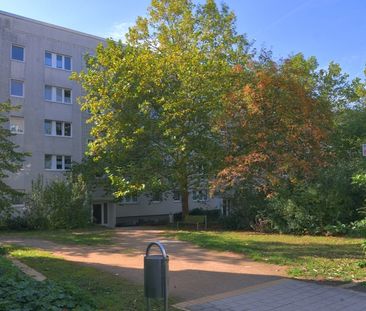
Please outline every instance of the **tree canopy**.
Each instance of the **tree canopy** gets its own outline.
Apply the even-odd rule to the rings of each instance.
[[[86,71],[74,76],[82,85],[87,92],[82,102],[82,108],[91,112],[90,122],[94,125],[92,131],[95,140],[91,148],[91,153],[96,160],[105,162],[105,171],[116,188],[116,195],[122,196],[129,192],[142,190],[149,191],[175,189],[181,191],[183,213],[188,214],[188,189],[206,187],[208,179],[214,175],[220,161],[222,148],[218,129],[213,126],[215,119],[222,109],[224,96],[231,87],[232,68],[235,64],[244,66],[249,56],[248,51],[249,45],[245,37],[237,34],[235,28],[235,16],[224,4],[219,10],[214,1],[210,0],[201,5],[188,0],[160,1],[154,0],[150,7],[146,18],[139,18],[128,34],[126,44],[108,41],[106,47],[98,46],[95,57],[89,57]]]

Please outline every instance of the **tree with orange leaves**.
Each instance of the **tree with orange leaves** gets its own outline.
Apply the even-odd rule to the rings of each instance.
[[[327,143],[333,124],[333,113],[334,103],[341,99],[335,88],[325,88],[331,84],[326,81],[325,77],[336,79],[338,74],[332,64],[327,71],[317,71],[317,64],[315,58],[306,59],[301,54],[276,62],[266,55],[262,55],[259,61],[250,65],[247,69],[236,68],[235,72],[238,77],[238,84],[235,91],[230,93],[227,97],[225,109],[219,122],[227,150],[225,165],[214,182],[215,189],[224,191],[246,187],[263,194],[268,197],[274,194],[279,187],[291,184],[311,178],[316,168],[320,168],[326,164],[330,154]],[[331,101],[331,92],[337,100]]]

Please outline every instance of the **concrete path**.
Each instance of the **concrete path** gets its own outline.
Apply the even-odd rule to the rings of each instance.
[[[164,231],[158,230],[147,230],[131,228],[116,229],[115,245],[103,246],[74,246],[58,245],[52,242],[34,239],[0,238],[0,242],[19,244],[44,249],[67,260],[87,264],[113,273],[138,284],[143,284],[143,258],[148,242],[160,240],[165,246],[170,258],[170,294],[181,301],[188,300],[235,290],[242,287],[251,286],[278,279],[286,275],[286,267],[254,262],[240,255],[227,252],[219,252],[202,249],[189,243],[168,239],[163,236]]]

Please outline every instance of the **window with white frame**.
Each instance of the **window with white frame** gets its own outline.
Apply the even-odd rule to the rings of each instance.
[[[208,197],[207,190],[199,190],[197,191],[192,191],[192,197],[193,201],[202,202],[203,202],[207,201]]]
[[[24,97],[24,81],[12,79],[10,81],[10,95],[13,96],[20,97]]]
[[[24,134],[24,119],[25,118],[21,117],[12,116],[9,118],[10,128],[11,133],[18,134]]]
[[[13,196],[11,200],[12,205],[21,206],[23,206],[25,203],[25,198],[24,193],[25,195],[25,189],[16,189],[16,190],[19,194]]]
[[[46,170],[70,170],[71,168],[71,156],[59,155],[55,155],[45,154],[44,162],[44,166]]]
[[[181,201],[181,194],[179,190],[173,190],[172,195],[173,200],[176,201]]]
[[[163,195],[161,191],[155,191],[153,192],[152,193],[152,202],[159,202],[163,201]]]
[[[72,102],[72,93],[70,89],[59,87],[47,85],[45,85],[44,92],[44,98],[45,100],[55,102],[67,104],[71,104]]]
[[[55,136],[70,137],[72,136],[72,126],[71,122],[58,121],[52,120],[44,120],[44,131],[45,135]]]
[[[45,58],[44,62],[46,66],[70,71],[72,70],[72,60],[71,56],[68,56],[47,51],[45,51]]]
[[[24,62],[24,47],[18,45],[14,45],[14,43],[11,48],[11,59],[14,60]]]
[[[122,204],[136,204],[138,201],[138,196],[135,194],[129,194],[127,195],[126,195],[122,198],[121,203]]]

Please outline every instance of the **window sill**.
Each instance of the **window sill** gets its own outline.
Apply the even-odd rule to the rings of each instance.
[[[11,57],[11,61],[19,63],[25,63],[24,59],[23,61],[21,60],[12,59]]]
[[[66,138],[70,139],[73,137],[71,136],[57,135],[44,134],[44,136],[49,137],[62,138]]]
[[[59,70],[59,71],[72,72],[72,69],[69,70],[69,69],[60,68],[51,66],[45,64],[43,65],[47,68]]]
[[[24,98],[24,94],[23,96],[14,95],[10,94],[11,97],[20,98]]]
[[[44,99],[46,102],[51,103],[59,104],[68,105],[72,105],[72,101],[71,103],[61,102],[50,100]]]
[[[45,171],[52,172],[67,172],[71,170],[69,169],[44,169]]]

